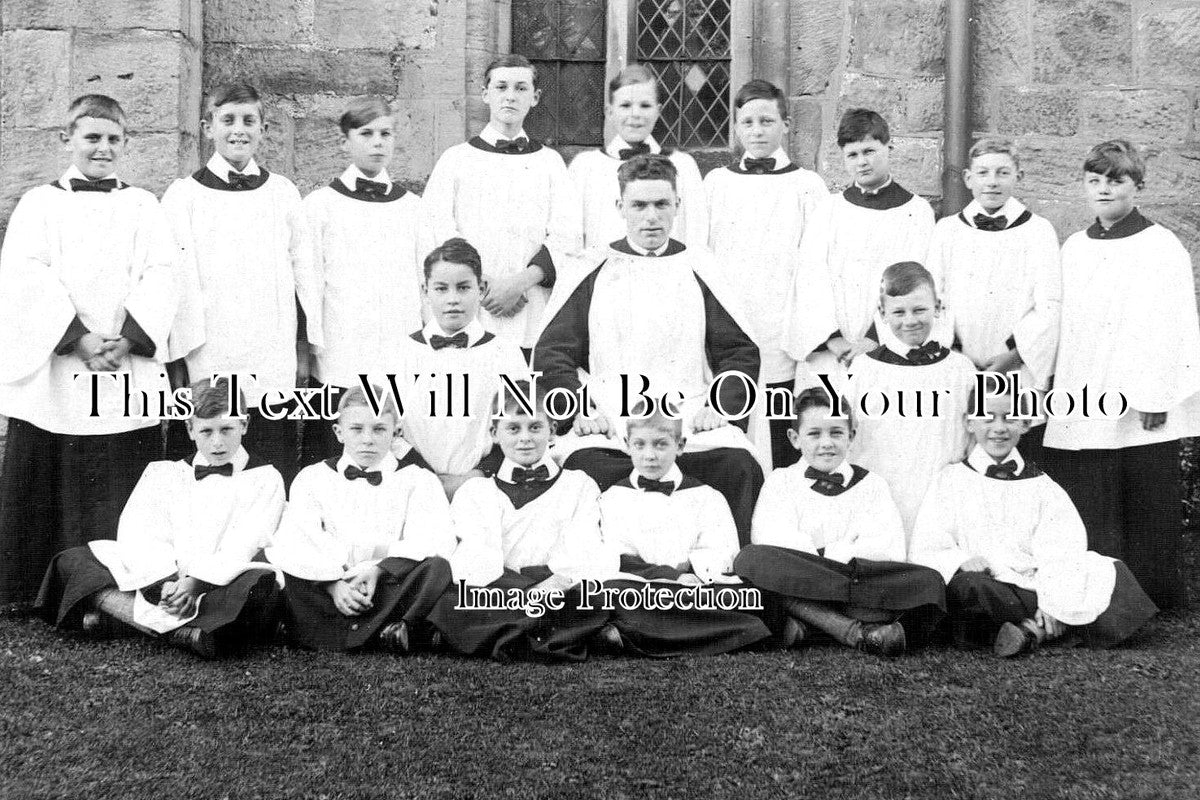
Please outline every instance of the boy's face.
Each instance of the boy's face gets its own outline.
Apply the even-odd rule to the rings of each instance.
[[[836,419],[830,417],[831,409],[823,407],[810,407],[803,412],[796,426],[788,430],[788,438],[795,449],[799,450],[809,465],[823,472],[831,472],[840,467],[845,458],[854,434],[848,419]]]
[[[87,179],[94,180],[105,178],[113,173],[126,145],[126,139],[123,126],[108,119],[89,117],[80,117],[69,134],[63,133],[63,139],[72,154],[72,163]]]
[[[390,411],[376,417],[368,406],[349,406],[339,412],[338,420],[333,425],[336,437],[344,447],[344,455],[352,459],[359,468],[366,470],[374,468],[389,451],[396,431],[397,421]]]
[[[505,417],[495,420],[492,429],[492,440],[500,446],[504,456],[516,464],[527,468],[539,462],[547,450],[552,434],[552,430],[548,418],[543,414],[528,416],[509,408]]]
[[[187,421],[188,436],[195,444],[198,452],[213,466],[222,466],[230,462],[241,446],[242,439],[247,429],[247,420],[223,416],[211,418],[192,418]]]
[[[639,475],[652,480],[661,480],[675,462],[685,443],[684,439],[673,428],[635,424],[629,428],[627,438],[628,451],[635,469]]]
[[[926,342],[931,332],[933,324],[939,313],[939,304],[931,287],[923,284],[908,294],[896,297],[883,296],[881,306],[881,314],[894,335],[903,343],[912,347],[918,347]]]
[[[875,190],[883,186],[890,177],[890,145],[884,144],[873,138],[847,143],[842,149],[844,164],[848,174],[863,190]]]
[[[346,134],[342,147],[354,165],[368,177],[376,177],[387,165],[393,156],[395,144],[394,135],[394,119],[389,116],[381,116],[360,127],[352,129]]]
[[[638,83],[620,87],[614,92],[608,109],[616,134],[630,145],[642,142],[650,136],[659,116],[661,108],[657,101],[655,84],[650,83]]]
[[[265,129],[260,106],[254,102],[228,103],[213,108],[212,119],[203,121],[202,126],[205,136],[212,141],[217,152],[236,169],[240,170],[246,166],[254,155],[262,140]]]
[[[755,99],[744,104],[736,113],[736,132],[742,146],[749,156],[755,158],[763,158],[769,156],[782,146],[783,140],[790,125],[780,114],[778,103],[770,99]]]
[[[454,333],[466,327],[477,315],[482,288],[479,280],[469,266],[442,261],[433,265],[423,290],[435,319],[445,332]]]
[[[1090,172],[1086,172],[1084,181],[1085,192],[1090,208],[1106,227],[1126,217],[1134,208],[1141,189],[1130,176],[1112,177]]]
[[[540,91],[534,88],[533,70],[525,67],[501,67],[492,70],[487,84],[482,93],[482,100],[490,107],[490,120],[502,127],[521,128],[530,109],[537,105],[540,97]]]
[[[1005,204],[1012,195],[1022,175],[1011,156],[1005,153],[985,153],[973,159],[969,168],[964,171],[964,184],[970,189],[975,200],[989,213],[995,213]]]
[[[627,184],[624,192],[618,202],[618,208],[626,222],[628,240],[647,250],[656,250],[667,242],[678,208],[678,199],[675,191],[668,180],[636,180]]]
[[[1028,431],[1031,423],[1027,420],[1014,419],[1009,416],[1012,400],[1010,396],[989,396],[985,403],[985,417],[981,419],[967,418],[967,427],[977,443],[994,459],[998,462],[1004,461],[1018,443],[1022,435]]]

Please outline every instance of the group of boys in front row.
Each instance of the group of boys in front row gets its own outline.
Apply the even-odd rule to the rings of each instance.
[[[815,628],[842,642],[888,656],[925,637],[948,609],[957,641],[985,639],[1008,655],[1067,632],[1092,644],[1113,644],[1185,596],[1179,562],[1178,438],[1200,432],[1199,337],[1188,256],[1175,237],[1136,212],[1145,166],[1128,142],[1098,145],[1085,162],[1085,188],[1098,222],[1058,251],[1052,227],[1011,197],[1021,169],[1011,142],[980,141],[965,176],[976,201],[934,228],[931,208],[891,180],[887,123],[862,108],[846,112],[837,136],[854,185],[837,195],[786,156],[787,102],[776,86],[751,80],[733,103],[743,157],[703,179],[688,155],[661,149],[650,135],[661,104],[652,74],[630,66],[610,83],[608,112],[619,137],[570,165],[523,133],[524,117],[537,101],[535,68],[519,57],[502,57],[483,77],[490,125],[438,161],[421,202],[387,176],[394,122],[383,100],[357,102],[340,121],[350,167],[301,203],[293,185],[253,161],[263,130],[261,101],[250,86],[218,87],[206,101],[204,129],[217,151],[204,169],[170,187],[162,203],[117,179],[113,166],[125,144],[123,113],[112,99],[89,95],[74,102],[65,136],[74,163],[61,180],[28,192],[14,213],[0,259],[0,337],[11,350],[0,370],[0,412],[11,417],[0,494],[3,599],[21,600],[55,552],[37,601],[54,620],[100,630],[116,619],[204,651],[273,629],[282,584],[287,632],[298,644],[320,648],[440,646],[467,654],[580,658],[597,642],[651,655],[728,651],[774,636],[791,645]],[[1135,412],[1116,420],[1050,419],[1040,455],[1065,492],[1014,448],[1028,427],[987,398],[985,418],[964,422],[976,368],[1022,373],[1033,387],[1121,389]],[[591,609],[579,594],[582,579],[617,585],[753,585],[767,598],[763,616],[730,609]],[[707,403],[708,377],[731,371],[787,393],[795,412],[755,431]],[[500,374],[527,375],[531,358],[544,393],[587,386],[591,402],[557,438],[550,459],[551,419],[496,399]],[[471,376],[445,411],[377,409],[355,385],[358,375],[416,377],[410,398],[436,397],[446,376]],[[127,413],[130,389],[151,407],[165,362],[174,387],[193,386],[194,418],[168,424],[168,462],[157,462],[158,416]],[[566,604],[535,618],[510,609],[459,609],[458,584],[529,595],[560,592]],[[338,411],[335,425],[279,419],[259,402],[310,382],[327,390],[308,410]],[[648,396],[678,392],[680,421],[649,408],[645,421],[619,414],[622,376],[646,376]],[[937,415],[840,414],[876,396],[946,392]],[[244,420],[200,376],[255,372]],[[723,382],[721,407],[736,410],[751,398],[746,383]],[[802,389],[827,374],[841,394]],[[281,412],[311,402],[282,394]],[[292,482],[298,448],[309,465]]]

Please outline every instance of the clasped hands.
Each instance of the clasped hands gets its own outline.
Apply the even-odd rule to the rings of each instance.
[[[373,608],[373,598],[382,571],[377,564],[360,563],[345,570],[342,578],[328,583],[326,588],[338,612],[346,616],[358,616]]]
[[[95,371],[116,371],[128,356],[132,346],[130,341],[124,336],[105,336],[93,332],[89,332],[80,337],[76,344],[76,352],[90,370]]]

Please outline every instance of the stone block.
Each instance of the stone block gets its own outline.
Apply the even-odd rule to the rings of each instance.
[[[0,35],[3,58],[0,62],[0,119],[5,127],[53,127],[61,125],[72,97],[70,82],[70,51],[71,33],[62,31],[29,30],[25,31],[7,31]]]
[[[1088,145],[1077,140],[1034,135],[1016,137],[1016,143],[1021,154],[1024,176],[1020,193],[1057,201],[1084,202],[1082,178],[1082,166],[1087,154]]]
[[[57,129],[24,129],[2,128],[0,132],[0,152],[4,152],[0,164],[0,225],[6,225],[14,207],[22,194],[34,186],[54,180],[62,174],[69,164],[69,157],[59,138]]]
[[[190,153],[185,153],[183,135],[177,131],[131,134],[128,148],[119,170],[122,177],[134,185],[148,190],[160,197],[167,187],[177,178],[190,173],[194,168]]]
[[[189,25],[188,18],[192,13],[191,0],[4,0],[3,25],[5,29],[24,29],[81,28],[97,30],[115,30],[133,28],[161,31],[187,31]]]
[[[972,63],[975,82],[979,84],[1008,84],[1026,82],[1030,77],[1029,65],[1033,62],[1030,41],[1030,19],[1027,0],[975,0],[973,17],[975,21],[972,38]]]
[[[295,123],[294,144],[294,175],[296,180],[323,185],[346,168],[347,159],[341,148],[342,135],[334,120],[321,116],[315,115],[297,119]]]
[[[1106,139],[1120,136],[1139,141],[1163,140],[1173,142],[1181,142],[1186,139],[1190,130],[1193,104],[1187,93],[1181,90],[1144,89],[1140,90],[1107,90],[1084,92],[1082,100],[1082,132],[1095,139]]]
[[[1056,84],[1078,83],[1123,84],[1132,81],[1132,14],[1129,0],[1040,0],[1033,5],[1034,80],[1039,83]]]
[[[394,94],[397,87],[389,53],[367,51],[345,52],[249,47],[222,44],[204,47],[204,82],[206,87],[233,80],[250,79],[262,93],[283,95],[327,92],[335,94]]]
[[[910,133],[941,131],[944,125],[944,80],[940,78],[915,79],[908,83],[905,121],[903,131]]]
[[[789,30],[791,39],[790,93],[794,95],[808,95],[824,93],[842,66],[842,47],[845,25],[845,18],[842,0],[807,0],[790,4]]]
[[[1148,4],[1145,12],[1137,18],[1136,45],[1138,49],[1140,71],[1139,79],[1143,82],[1158,82],[1176,85],[1200,84],[1200,7],[1193,3],[1172,7],[1165,2]]]
[[[315,0],[314,35],[323,45],[336,48],[375,49],[412,49],[437,46],[439,19],[436,4],[407,2],[403,0]]]
[[[1173,147],[1148,147],[1144,149],[1146,164],[1145,186],[1143,193],[1146,202],[1181,201],[1194,202],[1196,197],[1196,187],[1200,185],[1200,143]]]
[[[1073,136],[1078,129],[1079,109],[1079,96],[1074,88],[1058,88],[998,87],[989,92],[988,109],[988,129],[1007,135],[1038,134],[1049,136]]]
[[[865,72],[898,77],[940,75],[944,72],[945,5],[942,0],[856,0],[851,7],[854,21],[850,65]]]
[[[205,43],[266,44],[283,44],[296,43],[302,40],[301,13],[302,0],[285,0],[281,2],[247,3],[230,0],[204,0],[203,31]]]
[[[178,34],[156,32],[124,31],[119,33],[76,33],[72,50],[73,60],[71,89],[74,94],[99,93],[110,95],[119,101],[126,112],[131,130],[172,130],[178,128],[184,100],[190,95],[180,84],[185,51],[192,56],[191,45]]]
[[[899,132],[910,133],[941,130],[943,122],[943,80],[933,78],[902,80],[874,77],[851,73],[844,76],[841,86],[838,107],[838,115],[850,108],[863,107],[877,111],[884,117],[893,133]]]
[[[1094,216],[1082,198],[1082,192],[1078,200],[1052,199],[1024,194],[1026,187],[1023,183],[1018,192],[1020,198],[1033,212],[1046,218],[1053,226],[1061,243],[1074,233],[1084,229],[1093,222]]]
[[[940,138],[912,137],[892,137],[893,150],[890,161],[891,169],[896,180],[911,191],[927,197],[941,195],[942,142]]]
[[[794,98],[789,101],[790,128],[789,133],[789,153],[794,162],[807,169],[816,169],[821,146],[823,127],[823,110],[820,101],[803,98]]]
[[[290,177],[297,172],[294,158],[296,121],[294,115],[296,111],[290,102],[277,98],[265,97],[264,119],[267,125],[267,129],[257,155],[258,160],[271,171],[279,172]]]

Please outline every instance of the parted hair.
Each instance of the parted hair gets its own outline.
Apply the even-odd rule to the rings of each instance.
[[[896,262],[887,267],[882,274],[880,289],[880,296],[881,304],[884,297],[901,297],[911,293],[922,286],[928,286],[936,297],[936,284],[930,272],[920,263],[913,261]]]
[[[802,391],[796,395],[793,404],[794,417],[793,428],[799,433],[803,415],[808,409],[818,408],[825,408],[829,417],[834,407],[833,400],[828,392],[824,387],[814,386]],[[848,424],[852,426],[851,409],[845,397],[839,396],[838,401],[839,412],[847,418]]]
[[[837,133],[837,147],[842,148],[851,143],[873,138],[883,144],[887,144],[890,140],[890,131],[887,123],[881,115],[873,110],[862,108],[854,108],[846,111],[842,116],[839,123]]]
[[[1001,154],[1008,155],[1013,161],[1019,171],[1021,164],[1019,150],[1014,142],[1010,139],[998,137],[986,137],[975,142],[968,152],[968,166],[977,158],[989,154]]]
[[[343,134],[348,134],[352,130],[366,125],[378,118],[392,116],[393,110],[386,100],[378,96],[371,96],[352,101],[339,120],[339,128]]]
[[[654,86],[656,102],[661,104],[663,99],[661,85],[651,70],[643,64],[631,63],[619,71],[607,84],[607,99],[611,103],[614,95],[617,90],[625,86],[643,84],[650,84]]]
[[[126,125],[126,117],[121,105],[114,99],[108,96],[99,94],[88,94],[79,97],[72,101],[68,108],[66,123],[66,128],[69,133],[73,131],[79,119],[86,117],[108,120],[120,125],[123,130]]]
[[[786,97],[780,88],[771,82],[761,79],[753,79],[742,86],[738,91],[734,100],[734,106],[735,112],[740,109],[746,104],[754,100],[771,100],[776,103],[781,119],[788,120],[789,116]]]
[[[620,193],[623,195],[628,184],[640,180],[664,180],[670,183],[673,190],[677,188],[677,170],[675,166],[667,156],[660,154],[637,155],[622,163],[618,170],[618,181]]]
[[[1099,174],[1111,178],[1130,177],[1140,188],[1144,183],[1146,168],[1144,158],[1133,143],[1124,139],[1113,139],[1096,145],[1090,150],[1083,166],[1084,171]]]
[[[516,54],[506,54],[498,57],[489,63],[484,72],[483,81],[484,88],[488,86],[492,72],[497,69],[515,67],[531,69],[533,86],[537,89],[539,77],[537,67],[527,57]]]
[[[261,96],[257,89],[248,83],[244,82],[231,82],[216,86],[207,94],[203,109],[203,116],[204,120],[211,122],[216,109],[224,105],[232,103],[254,103],[258,105],[260,117],[262,115],[263,107]]]
[[[189,387],[194,408],[193,419],[211,419],[232,414],[229,392],[229,380],[225,378],[220,378],[214,382],[203,380],[192,383]],[[244,408],[245,404],[244,396],[239,388],[237,401],[239,408]]]
[[[426,282],[430,278],[434,264],[442,262],[465,265],[469,267],[478,280],[482,280],[482,270],[481,257],[477,249],[462,237],[455,237],[446,241],[434,249],[425,258],[423,264],[423,272]]]

